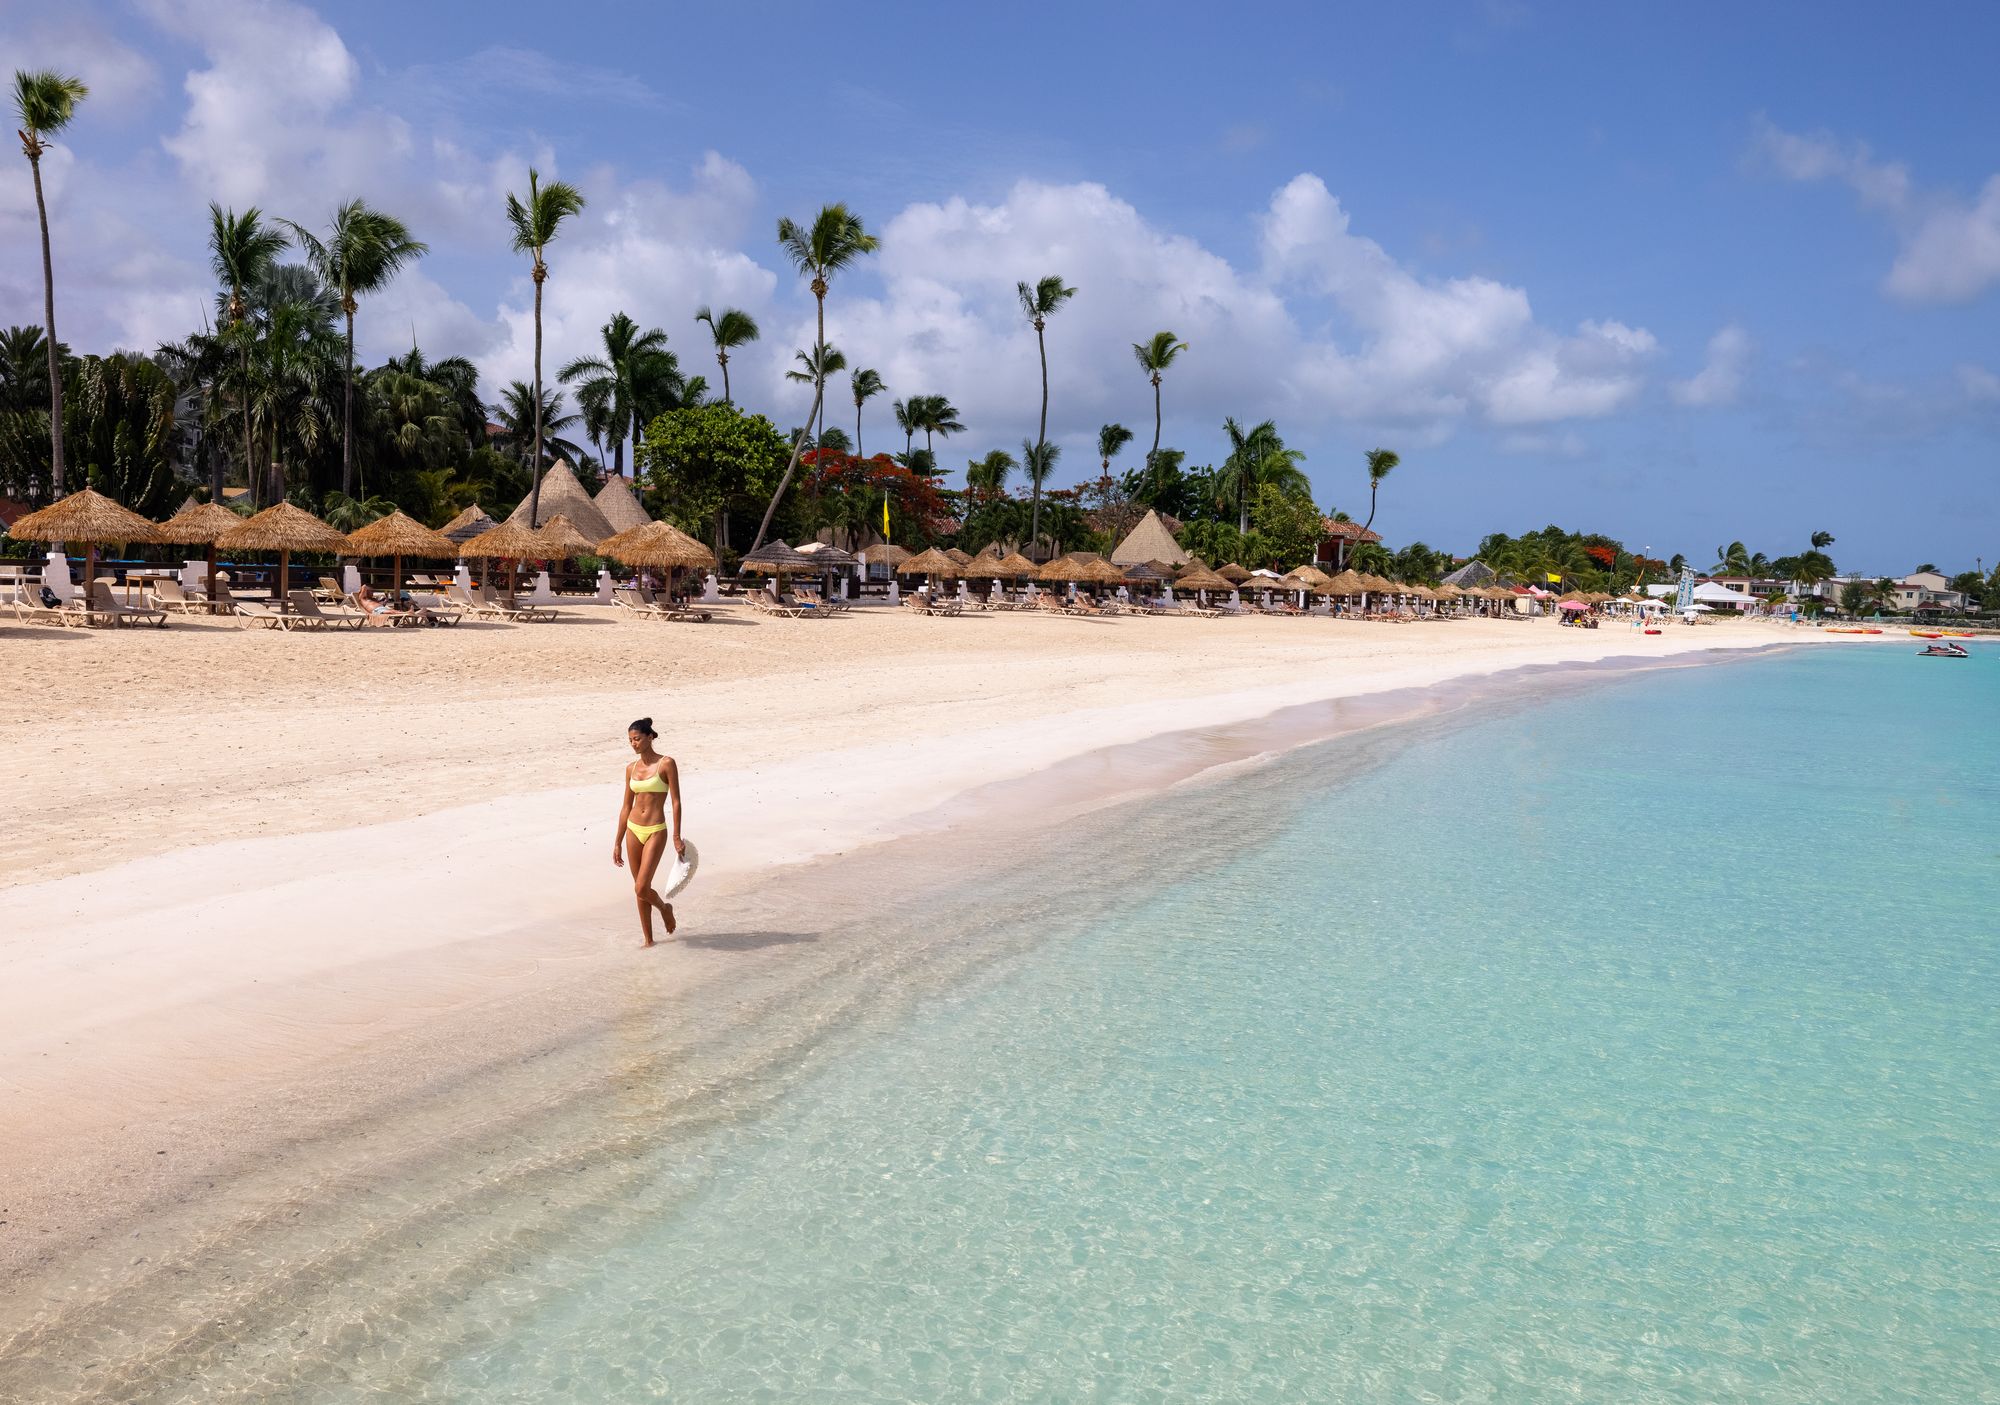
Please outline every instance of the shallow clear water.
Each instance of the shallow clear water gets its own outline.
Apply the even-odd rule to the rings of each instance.
[[[431,1398],[567,1400],[1213,1400],[1968,1401],[2000,1397],[2000,655],[1945,663],[1859,646],[1651,673],[1307,749],[1257,771],[1074,826],[1060,848],[926,918],[938,943],[992,941],[994,956],[920,999],[861,1006],[776,1098],[651,1160],[614,1212],[453,1305],[455,1354],[402,1386]],[[1065,896],[1101,866],[1111,902],[1082,913]]]

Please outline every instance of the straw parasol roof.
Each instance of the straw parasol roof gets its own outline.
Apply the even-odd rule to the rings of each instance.
[[[1330,578],[1311,564],[1306,564],[1297,567],[1287,573],[1287,577],[1308,587],[1316,588],[1326,585]]]
[[[874,543],[862,550],[861,555],[862,561],[868,564],[885,564],[894,567],[914,555],[907,549],[891,543]]]
[[[969,579],[1001,579],[1011,574],[1003,564],[1003,557],[994,543],[974,556],[970,564],[963,569],[963,574]]]
[[[1225,577],[1201,564],[1197,563],[1182,574],[1175,582],[1175,587],[1184,590],[1231,591],[1235,585]]]
[[[954,547],[944,549],[943,554],[949,557],[961,567],[970,565],[973,559],[972,555]]]
[[[1040,568],[1034,562],[1019,552],[1012,552],[1002,558],[999,564],[1009,578],[1019,577],[1023,578],[1035,576]]]
[[[499,525],[475,503],[463,509],[440,529],[440,533],[456,543],[461,544]]]
[[[584,554],[594,554],[602,538],[592,539],[581,533],[565,514],[556,513],[535,534],[545,545],[547,556],[557,559],[567,559]]]
[[[1329,595],[1350,596],[1359,595],[1369,588],[1361,574],[1350,568],[1340,572],[1329,580],[1324,588]]]
[[[651,566],[666,569],[695,568],[713,568],[717,562],[710,548],[668,522],[652,521],[642,526],[608,538],[598,544],[598,552],[629,566]]]
[[[600,541],[614,534],[614,529],[583,488],[566,460],[559,460],[544,473],[541,480],[538,511],[539,521],[530,521],[530,508],[536,505],[533,493],[523,499],[506,520],[510,523],[535,528],[546,525],[557,515],[567,516],[575,528],[591,541]]]
[[[739,566],[743,569],[767,574],[810,573],[816,569],[811,558],[803,555],[781,540],[774,540],[742,558]]]
[[[898,575],[936,575],[944,577],[957,577],[963,574],[962,564],[954,560],[947,552],[932,548],[918,555],[908,557],[895,568]]]
[[[1088,568],[1090,563],[1079,560],[1072,554],[1051,560],[1037,571],[1037,579],[1052,582],[1085,581],[1089,579]]]
[[[189,504],[155,529],[158,542],[176,544],[213,544],[220,535],[246,520],[230,509],[217,503]]]
[[[860,564],[858,558],[841,548],[828,544],[814,542],[804,544],[797,550],[811,561],[816,570],[844,570]]]
[[[1416,598],[1434,600],[1439,598],[1436,592],[1421,583],[1415,583],[1408,587],[1408,593]]]
[[[365,557],[406,556],[435,559],[451,559],[458,554],[457,545],[448,538],[397,510],[347,535],[340,554]]]
[[[1235,562],[1230,562],[1217,569],[1217,574],[1234,583],[1240,582],[1248,578],[1253,573]]]
[[[1436,588],[1432,593],[1435,598],[1441,600],[1450,600],[1458,598],[1464,593],[1460,588],[1447,582]]]
[[[44,508],[20,517],[8,531],[16,539],[90,544],[151,543],[159,540],[154,523],[95,490],[85,487]]]
[[[1139,583],[1160,583],[1172,580],[1174,576],[1174,569],[1162,563],[1149,561],[1128,567],[1124,573],[1126,580]]]
[[[1192,558],[1173,538],[1156,510],[1149,509],[1146,514],[1127,536],[1112,551],[1110,559],[1114,564],[1128,566],[1150,561],[1160,561],[1175,567],[1189,563]]]
[[[652,521],[635,495],[628,481],[621,475],[615,473],[608,476],[593,501],[613,533],[621,533],[643,527]]]
[[[217,537],[217,545],[226,550],[261,550],[268,551],[341,553],[345,548],[346,536],[314,515],[288,502],[281,502],[237,524]]]
[[[458,545],[456,555],[471,559],[485,558],[513,560],[538,559],[548,555],[547,548],[539,534],[526,526],[524,522],[516,522],[511,517],[508,521],[490,529]]]
[[[1121,568],[1111,562],[1100,560],[1082,562],[1079,567],[1085,574],[1080,578],[1089,584],[1122,584],[1125,580],[1125,573]]]

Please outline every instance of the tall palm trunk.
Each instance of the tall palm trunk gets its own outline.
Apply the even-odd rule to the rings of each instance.
[[[543,455],[542,326],[543,287],[546,273],[538,258],[533,273],[535,295],[534,314],[534,425],[533,460],[531,466],[531,500],[530,529],[539,527],[539,493]]]
[[[1376,514],[1376,499],[1380,481],[1371,479],[1371,502],[1369,515],[1363,526],[1363,536],[1371,528],[1373,518]]]
[[[768,504],[750,549],[753,553],[762,545],[777,507],[794,475],[807,434],[803,432],[796,436],[792,452],[778,488]],[[817,345],[824,349],[824,300],[826,285],[822,277],[816,276],[812,285],[817,305]],[[807,422],[807,430],[822,413],[824,381],[823,374],[815,378],[815,400]]]
[[[46,347],[50,381],[53,494],[59,499],[64,493],[65,467],[63,433],[63,387],[60,369],[53,291],[52,257],[45,200],[39,165],[39,151],[31,150],[29,154],[40,227],[45,296]]]
[[[1158,452],[1161,433],[1161,378],[1156,371],[1151,378],[1155,392],[1156,410],[1156,420],[1155,435],[1152,448],[1147,461],[1149,473],[1152,469]]]
[[[351,295],[345,299],[346,334],[343,385],[343,439],[342,494],[350,499],[353,495],[352,452],[352,378],[354,349],[354,321],[355,309]]]
[[[718,350],[717,359],[724,379],[724,400],[733,406],[733,399],[730,389],[727,352]]]
[[[254,439],[249,385],[249,345],[244,333],[241,306],[241,288],[232,290],[232,309],[241,345],[239,349],[242,380],[238,391],[241,397],[243,418],[245,487],[254,489],[255,481]],[[219,455],[213,471],[210,501],[220,503],[223,498],[223,471]]]
[[[1041,471],[1044,467],[1048,394],[1048,383],[1044,326],[1044,320],[1038,316],[1034,322],[1040,355],[1042,400],[1036,449],[1036,475],[1033,480],[1031,515],[1031,548],[1039,539],[1039,506],[1042,488]]]
[[[858,459],[863,457],[862,450],[862,404],[857,401],[856,410],[856,432],[854,450],[854,457]]]

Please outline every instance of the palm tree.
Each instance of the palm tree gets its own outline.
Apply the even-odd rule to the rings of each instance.
[[[906,446],[903,458],[907,467],[909,461],[915,432],[921,427],[923,396],[913,396],[907,401],[899,398],[892,403],[892,413],[898,428],[904,429],[906,436]]]
[[[561,392],[552,388],[544,391],[538,401],[534,389],[522,381],[515,380],[503,392],[502,399],[491,407],[501,429],[495,440],[526,464],[528,451],[539,438],[544,448],[564,457],[575,458],[580,453],[573,443],[554,433],[579,423],[577,415],[565,412]]]
[[[749,314],[735,308],[724,308],[719,315],[704,305],[695,316],[695,320],[708,324],[715,348],[716,358],[723,373],[725,402],[734,404],[730,393],[728,367],[730,350],[758,339],[761,331]]]
[[[1031,484],[1033,499],[1038,501],[1042,488],[1060,456],[1060,446],[1043,441],[1031,442],[1023,439],[1023,469]],[[1030,550],[1039,542],[1038,522],[1031,517],[1030,534]]]
[[[548,276],[544,250],[557,236],[563,223],[584,209],[585,199],[575,187],[559,180],[542,187],[536,169],[530,167],[528,198],[525,202],[509,191],[505,208],[512,233],[512,251],[531,254],[531,276],[534,286],[534,407],[537,413],[530,473],[530,526],[539,526],[539,491],[543,466],[543,426],[540,416],[542,401],[543,286]]]
[[[886,391],[887,387],[876,370],[869,368],[855,371],[850,379],[850,383],[856,412],[856,432],[854,444],[854,454],[856,458],[862,457],[862,409],[867,400]]]
[[[1246,433],[1232,417],[1225,420],[1224,429],[1232,447],[1217,481],[1224,498],[1234,497],[1239,511],[1239,532],[1249,531],[1249,504],[1263,485],[1272,484],[1291,492],[1306,490],[1310,485],[1295,465],[1304,460],[1303,452],[1285,447],[1272,421],[1265,420]]]
[[[1180,352],[1187,349],[1186,344],[1179,341],[1171,331],[1159,331],[1147,342],[1132,345],[1135,357],[1142,371],[1148,378],[1155,392],[1156,425],[1152,450],[1148,454],[1147,465],[1150,470],[1159,446],[1162,418],[1161,405],[1161,388],[1163,372],[1170,367]]]
[[[613,444],[613,472],[623,477],[625,442],[636,437],[644,421],[640,414],[649,384],[658,392],[669,389],[680,381],[677,362],[667,349],[668,335],[662,328],[640,330],[636,321],[621,311],[601,328],[603,355],[576,358],[561,369],[558,379],[565,384],[581,380],[577,393],[579,407],[588,418],[592,406],[602,406],[606,438]]]
[[[819,410],[819,421],[806,420],[806,427],[812,431],[813,444],[826,437],[826,378],[847,370],[847,358],[838,347],[822,342],[810,351],[794,351],[791,357],[804,369],[785,372],[785,379],[813,386],[813,403]]]
[[[1112,423],[1101,426],[1098,435],[1098,448],[1100,455],[1103,481],[1108,485],[1110,481],[1110,461],[1135,437],[1133,432],[1120,424]]]
[[[1047,319],[1076,294],[1076,288],[1065,285],[1060,275],[1048,275],[1031,285],[1024,281],[1017,283],[1017,293],[1021,307],[1037,335],[1041,372],[1041,408],[1036,445],[1045,445],[1048,398],[1048,374],[1044,331]],[[1041,482],[1036,478],[1031,505],[1031,541],[1038,539],[1040,491]]]
[[[281,233],[262,224],[262,212],[254,206],[239,215],[212,202],[209,207],[211,222],[209,245],[213,273],[228,294],[226,311],[232,334],[239,344],[240,365],[246,390],[249,378],[250,337],[245,324],[249,309],[244,293],[267,276],[287,242]],[[245,483],[254,483],[254,443],[249,398],[246,393],[241,397]],[[218,457],[212,470],[211,501],[222,501],[222,467]]]
[[[1834,543],[1836,539],[1832,533],[1822,530],[1812,532],[1810,540],[1812,549],[1821,551]]]
[[[324,242],[294,221],[285,220],[315,274],[328,289],[337,292],[346,323],[342,424],[342,493],[353,495],[352,428],[354,324],[358,295],[381,290],[403,265],[428,252],[427,246],[413,238],[405,225],[390,215],[370,209],[358,198],[337,208]]]
[[[1013,456],[1004,450],[995,449],[988,452],[982,459],[969,461],[966,472],[967,488],[998,494],[1003,491],[1007,477],[1018,465]]]
[[[1377,448],[1366,452],[1365,458],[1370,487],[1370,513],[1363,525],[1363,539],[1370,528],[1376,512],[1377,495],[1380,483],[1400,464],[1400,456],[1395,451]]]
[[[63,390],[54,307],[52,259],[46,208],[39,162],[47,146],[45,138],[64,129],[73,117],[76,104],[88,96],[88,87],[78,79],[50,71],[15,71],[15,105],[24,154],[30,162],[40,227],[45,297],[45,334],[49,381],[52,482],[55,495],[61,497],[64,489]]]
[[[824,313],[828,274],[844,269],[879,247],[879,239],[867,233],[860,218],[847,210],[843,203],[824,206],[809,227],[801,227],[788,218],[780,218],[776,232],[779,244],[802,276],[807,276],[816,301],[817,325],[816,347],[826,346]],[[794,475],[804,440],[804,435],[796,437],[787,467],[762,519],[751,549],[760,548],[777,506]],[[816,387],[814,404],[808,423],[821,414],[825,380],[822,376]]]
[[[932,455],[935,462],[932,435],[947,437],[964,431],[965,425],[957,419],[959,412],[943,394],[918,397],[920,418],[918,426],[926,434],[926,452]]]

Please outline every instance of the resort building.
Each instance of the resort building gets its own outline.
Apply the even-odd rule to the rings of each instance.
[[[1357,523],[1325,517],[1322,522],[1323,536],[1315,555],[1315,565],[1331,566],[1334,572],[1345,569],[1348,555],[1355,546],[1363,542],[1380,543],[1381,536]]]

